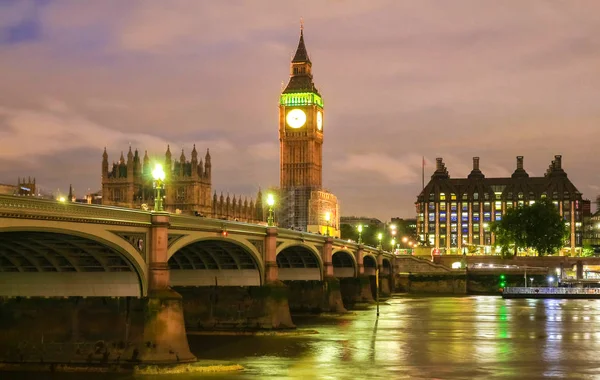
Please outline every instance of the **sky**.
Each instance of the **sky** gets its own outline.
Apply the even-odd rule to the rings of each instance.
[[[102,150],[106,147],[111,163],[131,146],[154,157],[163,157],[168,143],[175,158],[183,148],[188,159],[194,143],[200,152],[211,149],[214,191],[249,196],[279,183],[278,101],[283,82],[288,83],[290,58],[297,46],[302,16],[306,44],[313,66],[314,81],[325,101],[324,187],[337,195],[343,216],[415,217],[414,203],[421,188],[421,163],[424,156],[426,182],[434,171],[435,157],[442,157],[452,177],[465,177],[471,169],[472,157],[479,156],[481,169],[487,177],[508,176],[514,171],[517,155],[523,155],[529,176],[542,176],[555,154],[563,155],[563,167],[583,196],[593,200],[600,191],[600,10],[600,1],[391,0],[217,1],[106,0],[102,1],[0,0],[0,183],[16,184],[18,177],[32,176],[46,192],[66,192],[72,183],[77,196],[100,189]]]

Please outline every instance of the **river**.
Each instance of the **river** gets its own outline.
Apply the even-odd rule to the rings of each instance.
[[[198,374],[145,376],[94,374],[34,374],[0,373],[1,380],[21,380],[26,379],[51,380],[161,379],[165,380],[216,379],[397,379],[405,378],[426,379],[467,379],[486,378],[533,379],[546,377],[590,379],[600,378],[600,300],[506,300],[492,296],[460,297],[394,297],[382,304],[378,319],[374,308],[339,317],[304,318],[296,321],[299,329],[315,330],[319,333],[296,336],[189,336],[190,346],[199,359],[220,360],[240,364],[245,367],[244,371],[208,375]]]

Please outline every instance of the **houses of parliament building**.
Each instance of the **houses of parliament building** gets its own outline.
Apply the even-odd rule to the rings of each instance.
[[[215,218],[257,223],[263,221],[262,195],[259,191],[255,202],[251,199],[218,195],[212,192],[212,166],[210,153],[208,149],[204,159],[198,157],[198,153],[194,144],[191,154],[191,160],[187,160],[183,150],[179,159],[173,160],[169,145],[162,163],[165,173],[164,207],[167,212],[189,214]],[[103,155],[102,166],[102,204],[122,207],[143,209],[154,204],[155,191],[153,187],[152,165],[146,151],[142,160],[137,149],[133,153],[130,147],[126,160],[122,153],[120,159],[109,166],[108,155],[105,148]]]

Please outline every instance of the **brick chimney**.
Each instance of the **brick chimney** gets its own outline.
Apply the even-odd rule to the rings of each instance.
[[[554,165],[554,169],[557,170],[561,170],[562,168],[561,160],[562,156],[560,155],[555,155]]]
[[[443,171],[443,159],[441,158],[436,158],[436,171]]]
[[[523,161],[524,157],[522,156],[517,156],[517,170],[523,170],[524,168]]]
[[[473,157],[473,171],[478,171],[479,169],[479,159],[481,158],[477,157]]]

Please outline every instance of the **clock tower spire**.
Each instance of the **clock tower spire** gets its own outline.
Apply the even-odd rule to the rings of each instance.
[[[290,65],[290,78],[280,97],[279,110],[280,170],[281,203],[282,207],[280,221],[281,227],[290,227],[305,230],[310,223],[309,206],[312,192],[322,190],[322,150],[324,131],[324,107],[323,100],[313,81],[312,64],[305,44],[303,23],[301,21],[300,36],[297,48]]]

